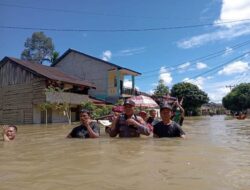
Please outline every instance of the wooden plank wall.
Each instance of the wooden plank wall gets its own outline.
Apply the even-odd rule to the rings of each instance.
[[[2,106],[3,110],[1,123],[8,124],[30,123],[32,123],[33,118],[32,115],[32,86],[31,84],[15,84],[17,85],[12,85],[6,86],[1,88],[3,100]]]
[[[6,62],[1,68],[0,66],[0,87],[12,85],[19,84],[24,84],[24,83],[28,84],[32,82],[32,80],[35,76],[30,72],[23,69],[22,67],[15,63],[10,62]]]
[[[45,99],[44,89],[45,87],[45,79],[38,78],[31,73],[26,71],[21,68],[15,68],[19,66],[6,63],[5,67],[0,67],[0,75],[1,79],[0,84],[0,124],[29,124],[33,123],[33,108],[34,104],[42,103]],[[6,71],[7,75],[8,74],[12,76],[7,76],[2,70],[2,69]],[[12,72],[7,69],[13,70]],[[13,76],[16,75],[17,79]]]

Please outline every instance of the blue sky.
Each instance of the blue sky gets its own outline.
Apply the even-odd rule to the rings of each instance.
[[[0,0],[0,60],[5,56],[19,57],[24,48],[24,42],[32,33],[41,29],[48,29],[45,34],[52,38],[56,50],[63,54],[69,47],[87,54],[109,61],[113,63],[142,73],[141,77],[136,77],[136,86],[143,92],[153,92],[160,78],[164,80],[166,85],[170,87],[179,82],[186,81],[196,84],[209,95],[211,101],[220,102],[222,97],[230,91],[226,86],[238,84],[242,82],[250,82],[250,55],[246,52],[250,51],[250,0],[192,0],[188,1],[174,0],[160,0],[156,1],[148,0],[141,1],[135,0],[120,1],[116,0],[70,0],[39,1],[25,0]],[[35,28],[30,30],[17,29],[22,27]],[[125,83],[128,87],[131,82],[128,77]],[[54,31],[49,29],[57,29],[61,31]],[[73,31],[64,31],[68,29]],[[15,27],[11,29],[7,27]]]

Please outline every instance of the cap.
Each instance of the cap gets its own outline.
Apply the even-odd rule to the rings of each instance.
[[[130,105],[135,106],[135,102],[131,100],[125,100],[123,105]]]
[[[147,112],[143,111],[141,111],[140,110],[139,115],[147,115]]]
[[[81,108],[80,113],[87,113],[89,116],[90,112],[90,111],[86,109],[82,109]]]
[[[166,102],[164,103],[160,106],[160,110],[164,109],[168,109],[172,111],[172,106]]]

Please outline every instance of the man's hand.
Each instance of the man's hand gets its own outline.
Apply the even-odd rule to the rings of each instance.
[[[2,129],[3,127],[2,133],[3,135],[7,133],[8,127],[7,125],[3,125]]]
[[[83,125],[87,126],[85,127],[89,126],[92,121],[90,120],[92,119],[87,119],[83,121]]]
[[[138,127],[140,124],[136,121],[134,119],[130,118],[131,119],[127,119],[126,122],[127,125],[132,125],[136,127]]]

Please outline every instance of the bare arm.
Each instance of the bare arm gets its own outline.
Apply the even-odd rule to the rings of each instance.
[[[108,131],[108,132],[111,138],[112,137],[116,137],[119,132],[116,126],[118,119],[117,117],[115,120],[114,119],[109,130]]]
[[[6,141],[10,141],[10,140],[6,134],[8,129],[8,127],[7,126],[3,126],[2,137],[3,135],[3,140]]]
[[[183,134],[183,135],[180,136],[180,137],[185,139],[186,137],[187,136]]]
[[[99,133],[97,128],[96,128],[93,130],[90,125],[91,121],[90,121],[85,124],[85,125],[88,131],[90,139],[91,138],[96,138],[100,137]],[[96,125],[98,124],[94,124]],[[97,126],[93,126],[95,127]]]
[[[127,121],[126,121],[128,125],[132,125],[136,127],[137,127],[138,132],[141,134],[148,136],[150,135],[150,130],[146,125],[145,121],[140,117],[137,117],[137,120],[139,121],[137,121],[133,119],[127,119]]]

